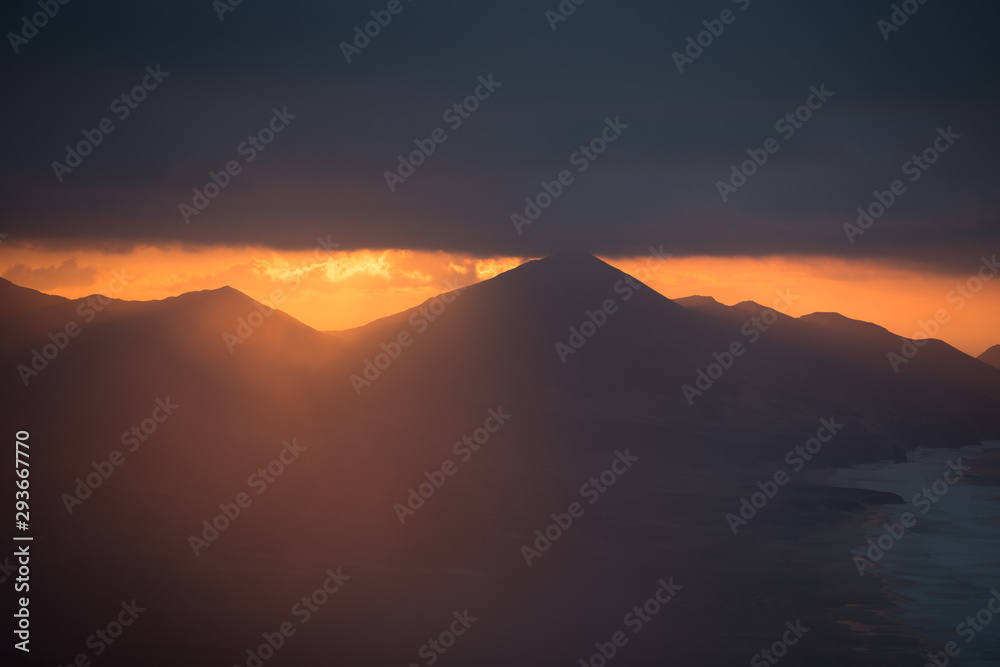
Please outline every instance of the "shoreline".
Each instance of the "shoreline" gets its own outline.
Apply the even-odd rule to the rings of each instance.
[[[1000,523],[993,501],[1000,500],[1000,441],[983,441],[981,445],[958,448],[919,448],[910,452],[907,464],[886,461],[841,468],[816,469],[802,479],[807,484],[898,493],[904,500],[904,504],[873,505],[840,526],[841,531],[849,526],[855,537],[844,552],[856,555],[869,538],[884,535],[883,522],[896,522],[907,511],[916,514],[918,521],[859,581],[850,594],[865,600],[857,614],[851,613],[840,622],[850,629],[851,637],[864,637],[885,649],[905,637],[908,651],[919,648],[919,654],[906,660],[927,662],[929,652],[939,653],[947,642],[960,640],[953,630],[970,612],[974,613],[991,592],[988,584],[1000,585],[1000,537],[990,541]],[[925,513],[917,512],[911,501],[914,493],[921,492],[931,471],[948,468],[942,462],[962,457],[971,470],[936,504]],[[985,637],[967,647],[960,641],[961,665],[993,665],[1000,658]],[[992,579],[983,565],[991,566],[995,575]],[[882,622],[865,622],[873,614]],[[994,526],[992,533],[981,522]],[[858,569],[852,564],[853,577]]]

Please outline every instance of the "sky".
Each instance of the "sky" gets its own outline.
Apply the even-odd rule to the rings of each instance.
[[[319,329],[347,329],[444,290],[445,280],[473,281],[523,260],[563,250],[585,250],[626,268],[660,245],[674,257],[657,288],[669,297],[708,293],[724,302],[765,301],[789,277],[804,291],[802,310],[836,310],[908,334],[916,322],[949,305],[946,295],[1000,249],[1000,214],[997,203],[998,7],[989,1],[908,3],[893,19],[893,3],[852,0],[816,3],[751,0],[679,3],[531,0],[500,3],[425,2],[421,0],[320,2],[66,3],[39,20],[39,3],[15,0],[1,10],[5,140],[0,162],[0,275],[21,285],[70,296],[97,290],[117,265],[138,267],[143,275],[122,298],[153,298],[229,284],[258,298],[291,267],[315,274],[289,302],[288,311]],[[988,283],[941,336],[972,354],[999,341],[996,286]],[[321,266],[303,269],[319,237],[338,245]],[[878,214],[858,227],[859,207]],[[366,23],[375,36],[358,38]]]

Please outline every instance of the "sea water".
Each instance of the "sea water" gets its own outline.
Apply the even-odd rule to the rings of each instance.
[[[987,611],[991,598],[995,611],[1000,605],[1000,523],[1000,441],[957,449],[921,448],[909,453],[909,463],[874,463],[838,470],[831,483],[897,493],[906,503],[873,508],[868,533],[859,540],[851,555],[866,557],[868,539],[885,535],[884,522],[898,523],[907,511],[917,520],[886,550],[874,567],[865,568],[865,576],[882,577],[886,590],[897,603],[892,619],[910,629],[926,646],[925,663],[934,665],[927,654],[941,655],[950,641],[959,652],[947,662],[968,667],[1000,666],[1000,613]],[[954,465],[961,456],[961,464],[970,469],[955,481]],[[942,494],[933,493],[937,481],[937,490],[948,489]]]

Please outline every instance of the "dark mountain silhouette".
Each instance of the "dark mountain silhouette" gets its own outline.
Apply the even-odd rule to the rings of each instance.
[[[84,323],[80,303],[0,283],[3,423],[8,433],[31,428],[35,534],[43,543],[36,621],[65,652],[45,657],[68,665],[93,629],[93,617],[135,596],[158,621],[129,631],[135,646],[160,646],[155,655],[109,650],[106,664],[246,664],[246,651],[289,617],[283,611],[321,584],[325,569],[341,567],[352,579],[280,653],[280,664],[410,664],[420,646],[443,629],[454,610],[482,618],[447,657],[454,665],[575,664],[619,628],[622,614],[654,593],[658,579],[673,577],[686,588],[630,649],[627,665],[662,664],[664,655],[685,664],[742,660],[759,648],[713,642],[713,626],[734,622],[751,638],[783,625],[790,602],[817,610],[816,627],[841,639],[843,656],[803,646],[800,658],[847,660],[861,640],[842,631],[843,586],[878,600],[879,588],[842,565],[858,534],[844,529],[857,509],[899,498],[795,481],[737,538],[723,518],[827,419],[845,424],[815,465],[897,458],[920,444],[958,446],[1000,433],[1000,372],[934,340],[896,373],[886,359],[906,341],[880,328],[831,314],[777,318],[763,332],[752,321],[770,316],[752,301],[729,307],[703,297],[673,301],[590,255],[564,254],[542,259],[349,332],[321,333],[228,287],[152,302],[113,301]],[[70,514],[65,499],[166,396],[181,406]],[[528,568],[521,549],[575,501],[587,511]],[[242,491],[254,502],[197,557],[188,541]],[[581,485],[601,474],[626,449],[639,460],[592,507],[581,499]],[[72,320],[81,330],[25,385],[17,370]],[[273,459],[292,438],[306,450],[257,496],[247,478]],[[447,461],[458,469],[403,523],[396,508]],[[683,391],[736,343],[746,349],[694,400]],[[512,416],[478,451],[454,447],[481,426],[492,409]],[[851,621],[885,623],[860,609]],[[754,343],[743,330],[748,321],[760,334]]]
[[[1000,345],[994,345],[978,357],[979,360],[996,368],[1000,369]]]
[[[835,313],[819,313],[793,318],[778,313],[774,328],[764,333],[746,356],[757,378],[774,374],[779,386],[810,397],[808,401],[825,400],[868,424],[869,440],[883,443],[876,449],[883,457],[886,451],[899,451],[946,441],[956,446],[977,441],[988,433],[995,433],[998,425],[993,413],[1000,394],[1000,375],[940,340],[910,341],[876,325],[850,319]],[[716,303],[692,302],[690,307],[720,323],[736,328],[747,321],[749,312],[763,313],[764,307],[746,302],[730,307]],[[903,352],[905,344],[913,344],[914,356],[908,359]]]

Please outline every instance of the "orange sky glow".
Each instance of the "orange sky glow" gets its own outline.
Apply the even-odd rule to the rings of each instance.
[[[4,243],[0,248],[0,275],[19,285],[71,298],[107,291],[117,270],[130,279],[124,290],[111,295],[124,300],[149,300],[228,285],[264,302],[276,288],[286,297],[281,309],[315,329],[330,331],[348,329],[406,309],[440,293],[490,278],[531,258],[509,257],[479,258],[452,253],[399,250],[339,250],[280,251],[264,248],[229,248],[139,247],[120,254],[96,250],[64,251]],[[790,289],[799,300],[785,313],[794,316],[820,311],[835,311],[851,318],[874,322],[896,333],[911,336],[919,331],[919,321],[933,319],[937,310],[946,310],[950,320],[937,337],[974,356],[1000,341],[1000,285],[974,280],[980,264],[972,263],[965,275],[944,275],[873,261],[849,261],[833,258],[784,256],[759,258],[686,257],[655,261],[650,257],[604,259],[616,267],[633,274],[664,295],[673,298],[694,295],[712,296],[729,306],[745,299],[771,306],[778,290]],[[964,286],[964,296],[955,296],[957,287]]]

